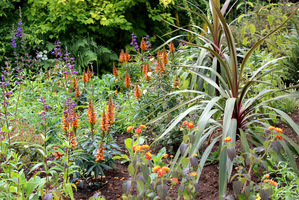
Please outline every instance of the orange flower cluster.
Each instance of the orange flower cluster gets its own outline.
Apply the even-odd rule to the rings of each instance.
[[[279,140],[283,140],[283,136],[281,135],[276,135],[276,137],[275,138]]]
[[[265,179],[264,182],[266,183],[270,182],[275,188],[277,186],[277,182],[276,182],[271,179]]]
[[[79,121],[78,116],[75,110],[74,109],[71,116],[70,117],[68,112],[64,113],[63,114],[63,118],[62,127],[65,133],[66,132],[68,131],[70,127],[68,126],[70,125],[68,120],[69,118],[73,118],[73,120],[71,126],[72,127],[76,130],[78,127],[79,129]]]
[[[109,99],[107,111],[107,116],[109,124],[112,125],[114,122],[114,106],[113,99],[110,97]]]
[[[119,59],[119,62],[123,63],[127,63],[130,59],[130,56],[127,49],[125,53],[122,49],[121,51]]]
[[[82,81],[85,83],[91,80],[92,76],[92,74],[89,68],[87,68],[87,72],[86,73],[84,72],[83,74]]]
[[[172,42],[171,40],[170,45],[170,49],[169,49],[171,53],[174,53],[175,52],[175,48],[173,43]]]
[[[137,86],[136,84],[134,94],[136,99],[140,98],[141,96],[141,91],[139,87],[138,88],[138,84]]]
[[[140,45],[140,49],[144,51],[146,51],[147,50],[145,40],[144,42],[144,38],[142,38]]]
[[[114,63],[113,64],[113,74],[116,78],[119,74],[118,71]]]
[[[152,170],[152,172],[157,173],[159,178],[164,177],[162,176],[166,175],[167,172],[171,170],[169,169],[171,168],[164,166],[162,168],[159,166],[155,166]]]
[[[277,127],[271,126],[267,129],[269,130],[273,130],[279,133],[282,133],[284,131],[282,129]]]
[[[180,85],[180,81],[177,75],[176,78],[175,78],[173,86],[175,87],[179,87]]]
[[[55,151],[54,152],[55,160],[60,159],[61,158],[63,154],[61,152]]]
[[[63,113],[63,121],[62,125],[64,132],[67,132],[69,128],[69,125],[67,120],[68,118],[68,113]]]
[[[96,123],[96,113],[95,111],[93,101],[92,103],[91,99],[89,99],[88,109],[87,114],[88,115],[90,124],[93,125]]]
[[[137,152],[142,150],[145,149],[147,150],[151,148],[150,147],[149,145],[133,145],[132,149]]]
[[[197,176],[197,173],[196,172],[192,172],[191,171],[190,176],[195,177]]]
[[[101,160],[104,161],[105,159],[104,160],[105,154],[104,156],[105,150],[104,151],[105,147],[104,148],[102,142],[99,146],[99,149],[98,147],[97,152],[95,156],[96,157],[95,161],[97,162]]]
[[[105,110],[103,110],[103,114],[101,120],[101,126],[100,124],[101,131],[102,129],[105,134],[107,132],[109,128],[108,113],[106,114]]]
[[[87,70],[87,74],[86,72],[88,79],[88,81],[91,80],[92,76],[92,74],[88,66]]]
[[[125,83],[124,84],[126,88],[129,88],[131,84],[131,80],[129,75],[126,71],[125,79]]]

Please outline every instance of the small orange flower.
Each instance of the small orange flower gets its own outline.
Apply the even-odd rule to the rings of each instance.
[[[161,168],[165,171],[170,171],[170,168],[165,166],[164,166]]]
[[[283,136],[281,135],[276,135],[276,139],[281,140],[283,140]]]
[[[161,169],[159,169],[157,173],[159,178],[164,176],[164,174],[165,176],[167,172],[165,170]]]
[[[194,177],[198,175],[197,174],[196,172],[192,172],[191,174],[190,172],[190,176]]]
[[[56,151],[54,152],[55,160],[60,159],[63,155],[63,153]]]
[[[134,127],[133,126],[129,126],[128,128],[127,126],[127,132],[130,132]]]
[[[194,126],[193,122],[189,122],[187,126],[188,126],[189,129],[193,129],[194,127]]]
[[[152,158],[152,155],[150,151],[149,151],[145,154],[145,158],[149,160],[153,159]]]
[[[137,145],[134,150],[137,152],[142,150],[143,149],[142,146],[138,145]]]
[[[148,145],[142,145],[142,148],[145,149],[150,149],[150,146]]]
[[[152,170],[152,172],[156,173],[157,171],[161,169],[161,167],[159,166],[155,166]]]
[[[276,182],[272,180],[270,182],[275,188],[277,186],[277,182]]]
[[[141,129],[145,129],[148,128],[144,125],[140,125],[139,128]]]
[[[265,179],[264,182],[267,183],[273,181],[270,179]]]
[[[192,154],[192,157],[197,157],[199,155],[197,154]]]
[[[145,40],[144,42],[144,38],[142,38],[140,45],[140,49],[144,51],[146,51],[147,50]]]
[[[281,133],[284,131],[280,128],[275,128],[274,131]]]
[[[136,128],[135,131],[136,134],[140,135],[142,132],[143,131],[139,128]]]
[[[269,174],[265,174],[264,176],[265,178],[269,178],[271,176]]]
[[[222,141],[227,142],[229,142],[233,139],[231,137],[227,137]]]
[[[115,90],[115,96],[118,92],[118,90]]]
[[[270,130],[274,130],[276,128],[273,126],[271,126],[267,129]]]
[[[173,185],[179,184],[179,182],[177,178],[172,178],[171,181]]]
[[[170,48],[169,49],[171,53],[174,53],[175,52],[175,48],[173,43],[172,42],[171,40],[170,44]]]
[[[170,155],[166,153],[167,154],[165,154],[161,157],[166,158]]]

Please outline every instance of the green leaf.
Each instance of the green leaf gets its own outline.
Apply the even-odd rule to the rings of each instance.
[[[249,29],[250,29],[250,33],[253,35],[255,33],[256,29],[254,24],[250,24]]]
[[[144,188],[144,183],[142,181],[138,180],[137,181],[137,191],[140,196],[144,191],[145,187]]]
[[[273,23],[273,15],[268,15],[268,20],[271,27]]]
[[[133,178],[135,170],[133,165],[131,162],[128,167],[129,174],[130,174]]]

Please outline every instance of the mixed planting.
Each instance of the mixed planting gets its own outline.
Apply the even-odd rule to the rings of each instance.
[[[284,5],[266,5],[257,12],[247,13],[228,23],[225,17],[231,6],[228,0],[221,7],[220,0],[210,0],[207,5],[210,12],[206,13],[190,2],[180,9],[186,11],[192,20],[200,19],[201,25],[194,23],[188,28],[166,21],[174,30],[166,35],[179,33],[155,48],[147,34],[140,38],[133,32],[126,48],[120,51],[118,58],[112,51],[97,46],[91,38],[75,42],[71,49],[57,40],[51,50],[39,49],[34,56],[28,53],[28,45],[23,27],[21,10],[19,23],[12,27],[10,43],[14,51],[13,56],[5,59],[1,67],[0,152],[1,165],[0,174],[0,199],[76,199],[73,192],[88,185],[94,185],[101,189],[105,184],[105,174],[120,164],[127,165],[130,179],[124,181],[122,199],[172,199],[170,195],[176,194],[178,199],[194,199],[201,192],[199,179],[208,160],[213,159],[219,166],[219,199],[295,199],[299,194],[298,164],[299,148],[299,127],[288,115],[298,107],[299,92],[296,77],[298,70],[298,44],[299,32],[296,26],[298,8],[290,3],[291,11],[286,11],[276,21],[272,18]],[[82,49],[109,54],[109,61],[115,62],[110,66],[111,72],[98,76],[98,64],[95,68]],[[114,136],[126,132],[131,136],[124,141],[128,154],[121,153],[120,144],[116,143]],[[272,9],[274,14],[267,15],[267,26],[251,23],[257,18],[261,20],[265,9]],[[296,141],[283,134],[284,130],[278,127],[278,123],[285,123],[293,131]],[[89,199],[105,199],[98,190]],[[228,183],[232,183],[232,192],[228,193]],[[171,2],[163,1],[166,6]],[[101,59],[95,54],[96,61]],[[163,147],[157,150],[157,144]]]

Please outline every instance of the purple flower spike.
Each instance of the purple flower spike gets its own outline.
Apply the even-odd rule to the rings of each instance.
[[[78,72],[77,71],[73,71],[73,75],[74,74],[78,75]]]

